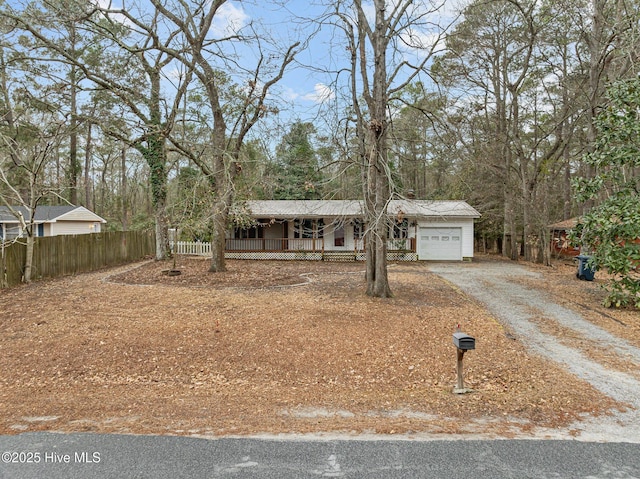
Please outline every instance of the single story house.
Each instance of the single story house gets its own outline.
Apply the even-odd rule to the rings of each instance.
[[[37,206],[35,213],[34,221],[36,227],[35,236],[41,237],[46,236],[71,235],[97,233],[102,232],[102,225],[106,223],[106,220],[82,206]],[[25,235],[19,220],[7,206],[0,206],[0,240],[9,240]],[[26,223],[30,222],[30,213],[28,208],[22,207],[12,207],[17,212],[22,213]]]
[[[247,202],[248,213],[255,222],[251,227],[230,229],[226,242],[226,257],[242,259],[301,259],[336,260],[343,259],[361,260],[365,258],[365,234],[366,228],[363,202],[356,200],[268,200]],[[390,260],[448,260],[459,261],[472,259],[474,254],[474,220],[481,216],[477,211],[464,201],[433,201],[408,199],[390,201],[387,210],[389,217],[389,230],[388,251]]]

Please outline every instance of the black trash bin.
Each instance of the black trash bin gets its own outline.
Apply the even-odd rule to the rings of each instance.
[[[578,270],[576,275],[580,280],[593,281],[595,274],[596,266],[591,266],[587,263],[592,257],[588,255],[579,255],[575,257],[578,261]]]

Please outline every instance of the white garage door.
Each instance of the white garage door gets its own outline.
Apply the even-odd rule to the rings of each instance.
[[[419,233],[419,258],[422,260],[462,260],[462,233],[461,228],[420,228]]]

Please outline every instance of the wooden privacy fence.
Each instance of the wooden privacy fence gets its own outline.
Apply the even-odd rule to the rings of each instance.
[[[136,261],[150,255],[155,255],[155,236],[154,232],[134,231],[41,237],[35,239],[32,279],[49,278],[92,271],[105,267]],[[22,241],[6,245],[0,252],[0,286],[11,286],[21,283],[26,255],[26,244]]]

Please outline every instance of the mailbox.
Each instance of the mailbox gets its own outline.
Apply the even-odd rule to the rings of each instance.
[[[475,339],[467,334],[459,332],[453,333],[453,342],[455,346],[459,349],[464,351],[471,350],[475,349]]]

